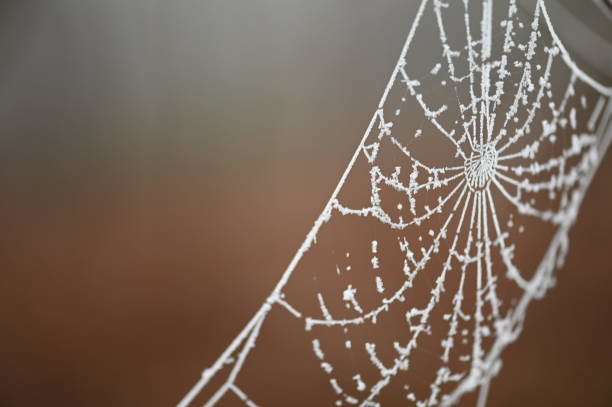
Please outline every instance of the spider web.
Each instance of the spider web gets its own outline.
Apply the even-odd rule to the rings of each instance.
[[[236,338],[178,405],[188,406],[221,370],[230,370],[204,404],[211,407],[231,393],[250,407],[260,405],[237,381],[271,311],[279,309],[303,323],[304,334],[311,339],[313,358],[328,380],[336,405],[382,406],[389,395],[400,396],[408,406],[454,405],[462,395],[480,388],[478,404],[484,407],[490,380],[500,371],[502,350],[519,336],[529,302],[542,297],[555,281],[554,271],[561,266],[568,248],[568,233],[576,218],[583,196],[612,138],[609,128],[611,89],[597,83],[576,66],[554,32],[543,0],[538,0],[531,15],[523,15],[514,1],[492,2],[422,0],[397,63],[373,117],[334,192],[271,294]],[[291,287],[294,273],[314,276],[312,286]],[[424,54],[411,58],[413,48]]]

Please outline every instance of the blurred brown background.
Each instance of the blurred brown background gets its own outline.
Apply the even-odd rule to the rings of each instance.
[[[205,1],[118,0],[96,1],[4,1],[0,7],[0,170],[1,281],[0,286],[0,406],[173,406],[246,322],[278,278],[324,204],[348,160],[385,85],[416,9],[415,1]],[[612,243],[611,190],[612,158],[607,157],[594,180],[571,236],[571,253],[554,289],[529,310],[524,333],[503,355],[504,369],[492,383],[489,406],[606,406],[612,404],[610,335],[612,320]]]

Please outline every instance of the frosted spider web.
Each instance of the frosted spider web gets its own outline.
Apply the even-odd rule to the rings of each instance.
[[[504,2],[456,0],[447,2],[423,0],[378,106],[339,183],[271,294],[235,339],[178,405],[188,406],[207,389],[206,406],[212,406],[231,395],[250,407],[264,404],[239,382],[269,314],[278,310],[301,322],[311,345],[311,359],[325,376],[335,405],[383,406],[389,394],[401,396],[405,405],[446,406],[456,403],[463,395],[479,388],[478,405],[484,407],[490,380],[500,371],[502,350],[519,336],[528,305],[555,284],[555,270],[561,266],[568,248],[568,235],[585,193],[612,138],[609,124],[612,89],[599,84],[576,66],[554,32],[543,0],[538,0],[531,15],[524,16],[514,0]],[[290,285],[299,274],[313,276],[312,287]],[[222,369],[228,376],[211,384]],[[411,59],[413,48],[426,53]],[[452,31],[445,22],[455,21]]]

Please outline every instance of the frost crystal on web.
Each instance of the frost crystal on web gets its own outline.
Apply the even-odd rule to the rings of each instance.
[[[249,406],[265,405],[239,384],[239,378],[272,310],[278,310],[303,323],[303,334],[309,338],[313,361],[327,380],[335,405],[382,406],[391,395],[417,407],[453,405],[464,394],[479,389],[478,405],[484,406],[490,380],[500,371],[502,350],[519,336],[529,302],[542,297],[554,283],[554,271],[561,266],[568,247],[568,232],[576,218],[583,196],[612,138],[610,119],[612,90],[594,81],[576,66],[554,32],[543,0],[538,0],[531,15],[524,15],[513,0],[497,2],[423,0],[380,102],[354,154],[327,204],[269,297],[246,326],[179,404],[186,407],[206,388],[211,392],[204,405],[212,406],[230,394]],[[311,285],[291,286],[298,275],[313,276]],[[210,390],[210,382],[222,369],[230,372]]]

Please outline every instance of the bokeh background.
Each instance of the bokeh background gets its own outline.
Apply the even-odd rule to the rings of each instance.
[[[278,0],[248,1],[194,0],[13,1],[0,4],[0,267],[0,406],[173,406],[252,315],[280,275],[332,191],[370,117],[396,59],[415,11],[417,2],[401,0],[369,1]],[[491,385],[490,406],[606,406],[612,404],[612,352],[609,347],[612,322],[612,216],[612,160],[609,155],[596,175],[571,235],[571,251],[554,290],[530,308],[522,336],[503,353],[504,369]]]

